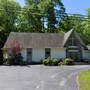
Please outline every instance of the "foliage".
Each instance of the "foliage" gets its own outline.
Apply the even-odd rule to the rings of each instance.
[[[38,7],[34,4],[27,6],[24,7],[20,13],[17,21],[18,23],[17,24],[17,28],[19,31],[20,32],[24,31],[23,32],[25,31],[26,32],[42,32],[42,20],[41,22],[42,15],[39,15],[37,14],[41,12],[38,11]],[[31,13],[32,12],[34,13]]]
[[[43,64],[46,65],[50,66],[54,66],[58,65],[58,61],[59,62],[57,59],[53,59],[49,57],[47,59],[43,60]]]
[[[48,60],[46,59],[42,61],[44,62],[43,63],[44,65],[48,65]]]
[[[88,71],[85,71],[81,73],[80,74],[78,78],[80,85],[80,89],[83,90],[90,90],[90,70],[86,70]]]
[[[65,9],[63,4],[61,0],[25,0],[26,4],[22,9],[18,2],[16,2],[12,0],[0,0],[0,48],[2,48],[10,32],[32,32],[49,33],[64,33],[71,29],[73,27],[77,29],[77,32],[79,32],[81,36],[87,45],[90,44],[90,8],[87,9],[87,18],[85,19],[82,15],[78,14],[69,15],[69,16],[65,13]],[[2,52],[0,49],[0,58],[1,58],[3,57]]]
[[[21,63],[23,56],[22,58],[21,53],[17,53],[17,54],[10,56],[9,56],[7,60],[7,64],[12,65],[19,65]]]
[[[18,64],[22,61],[23,57],[22,58],[21,51],[23,50],[23,46],[22,45],[19,41],[15,40],[13,40],[9,43],[6,43],[6,47],[10,47],[6,49],[5,52],[6,54],[7,52],[8,56],[7,63],[11,65],[14,64]]]
[[[90,35],[90,9],[87,9],[87,16],[85,19],[83,15],[78,14],[74,14],[66,17],[60,21],[59,26],[60,32],[61,30],[65,32],[66,32],[73,28],[76,28],[77,32],[79,33],[81,37],[84,41],[86,44],[90,44],[90,39],[89,41]],[[88,39],[87,40],[87,38],[88,38]]]
[[[52,65],[57,66],[59,61],[57,59],[53,59],[52,61]]]
[[[55,27],[58,26],[59,21],[58,21],[59,19],[63,18],[66,14],[65,13],[65,9],[63,3],[59,0],[25,0],[26,4],[26,6],[24,8],[26,13],[24,17],[25,17],[25,19],[23,22],[24,23],[24,21],[27,22],[26,24],[30,24],[28,26],[29,30],[28,31],[32,32],[31,30],[33,30],[33,32],[42,32],[54,33],[58,32],[58,29]],[[28,10],[29,8],[28,14],[26,10],[26,9]],[[58,20],[57,19],[56,17],[58,16]],[[45,23],[42,21],[46,21]],[[21,26],[18,27],[22,28]],[[28,19],[26,19],[27,16]],[[33,20],[30,20],[31,19]]]
[[[43,60],[43,64],[46,65],[51,66],[64,65],[73,65],[74,63],[72,59],[68,58],[67,58],[64,60],[59,62],[59,60],[57,59],[53,59],[50,57],[46,58],[48,59]]]
[[[83,23],[84,29],[82,33],[83,37],[84,40],[86,44],[90,44],[90,8],[88,8],[87,11],[87,17]]]
[[[60,27],[59,28],[64,31],[66,32],[71,29],[74,28],[78,29],[77,30],[78,33],[79,31],[79,33],[83,31],[83,28],[82,21],[84,18],[82,15],[78,14],[75,14],[68,16],[61,20],[59,24],[60,24]]]
[[[59,65],[73,65],[74,63],[72,59],[68,58],[66,58],[66,59],[59,63]]]
[[[69,58],[66,58],[63,62],[67,65],[73,65],[73,60]]]
[[[18,17],[19,12],[18,12],[20,9],[21,8],[19,4],[13,1],[7,0],[1,0],[0,7],[1,11],[0,9],[0,19],[1,23],[0,21],[1,30],[4,30],[2,31],[7,32],[7,36],[11,31],[16,31],[16,25],[15,24],[17,20],[17,15]],[[6,34],[6,33],[5,32],[5,34]]]
[[[8,58],[8,54],[4,52],[3,57],[3,63],[5,64],[6,63]]]
[[[19,3],[14,2],[16,1],[8,0],[0,0],[0,58],[2,58],[2,60],[3,60],[2,56],[3,57],[1,49],[3,46],[8,36],[11,31],[16,31],[16,23],[19,12],[17,11],[19,11],[21,7],[20,7]]]

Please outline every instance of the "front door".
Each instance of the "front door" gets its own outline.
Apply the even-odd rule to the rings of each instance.
[[[28,62],[32,62],[32,48],[28,48],[27,51],[27,60]]]

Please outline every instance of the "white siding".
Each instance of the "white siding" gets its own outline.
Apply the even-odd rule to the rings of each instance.
[[[23,51],[22,49],[21,55],[22,53],[23,61],[27,61],[27,52],[25,48]]]
[[[36,48],[32,49],[32,61],[37,62],[39,62],[45,58],[45,49],[43,48],[44,49],[40,48]]]
[[[83,59],[90,59],[90,51],[84,50],[83,51]]]
[[[33,48],[32,51],[32,61],[36,62],[40,62],[41,60],[45,59],[45,48]],[[51,57],[54,58],[60,59],[61,58],[65,58],[66,56],[66,50],[65,49],[57,48],[52,48],[51,51]],[[21,52],[23,57],[23,61],[27,61],[27,51],[26,50],[28,49],[26,49]]]
[[[62,48],[52,48],[51,51],[51,57],[54,58],[60,59],[61,58],[65,58],[66,56],[66,49]]]

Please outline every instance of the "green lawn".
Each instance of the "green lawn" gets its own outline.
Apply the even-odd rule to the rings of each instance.
[[[79,75],[78,79],[79,79],[80,86],[80,90],[90,90],[90,70],[83,72]]]

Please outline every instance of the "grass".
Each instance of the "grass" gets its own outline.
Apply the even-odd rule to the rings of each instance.
[[[90,70],[86,70],[88,71],[85,71],[81,73],[80,74],[78,78],[80,85],[80,90],[90,90]]]

